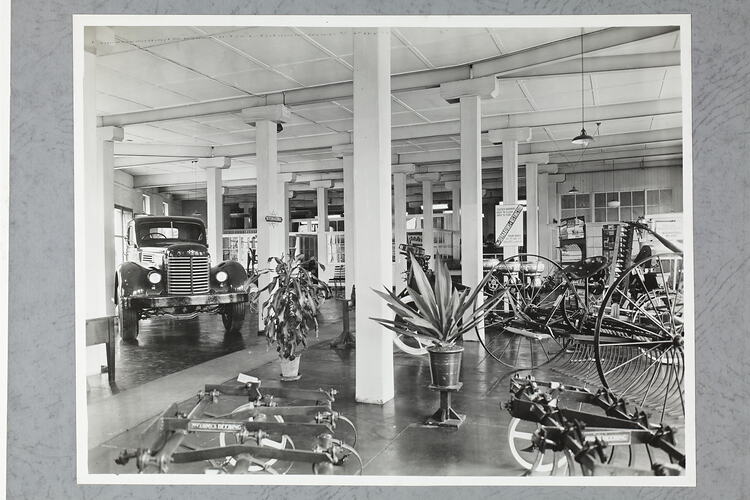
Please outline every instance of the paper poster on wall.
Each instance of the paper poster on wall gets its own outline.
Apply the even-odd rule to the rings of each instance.
[[[499,204],[495,206],[495,222],[496,231],[499,231],[496,240],[496,244],[503,247],[516,247],[523,246],[523,224],[521,215],[523,211],[523,205],[519,204],[515,205],[505,205]]]
[[[683,213],[667,213],[663,214],[649,215],[646,221],[653,230],[668,241],[674,244],[679,248],[683,248],[683,241],[684,237],[683,230]],[[643,232],[643,236],[640,240],[640,244],[647,244],[651,246],[653,253],[668,253],[672,251],[666,247],[651,234]]]
[[[423,242],[422,238],[422,234],[423,233],[420,232],[416,233],[407,233],[407,244],[409,245],[422,246]]]

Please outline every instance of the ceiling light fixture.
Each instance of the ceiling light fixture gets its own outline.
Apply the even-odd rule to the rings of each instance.
[[[580,134],[575,137],[571,140],[572,143],[578,145],[587,146],[593,139],[586,131],[584,125],[584,68],[583,34],[583,29],[582,29],[580,38],[581,48],[581,126],[582,126]]]
[[[620,207],[620,203],[619,199],[617,199],[616,200],[612,200],[608,201],[607,206],[610,208],[618,208]],[[614,167],[615,163],[613,159],[612,161],[612,191],[615,192],[614,173],[615,168]],[[618,198],[619,198],[619,194],[618,193]]]

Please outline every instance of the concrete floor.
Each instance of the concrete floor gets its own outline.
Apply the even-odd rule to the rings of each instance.
[[[428,360],[396,352],[394,358],[395,380],[395,398],[383,406],[358,404],[354,400],[354,351],[330,349],[330,340],[341,332],[341,317],[338,302],[330,301],[323,306],[320,340],[303,354],[300,369],[303,379],[293,383],[295,387],[311,389],[336,388],[339,392],[333,408],[352,420],[357,426],[359,437],[356,447],[365,464],[364,473],[368,475],[438,475],[519,476],[523,471],[511,454],[507,439],[510,416],[502,406],[508,399],[508,370],[486,355],[479,343],[466,342],[462,372],[463,389],[454,396],[453,405],[458,411],[467,415],[467,421],[457,430],[439,429],[423,426],[423,419],[438,409],[439,395],[427,389],[430,380]],[[232,345],[242,350],[106,397],[101,390],[89,404],[89,473],[136,473],[133,461],[125,467],[114,464],[114,459],[122,448],[137,447],[139,433],[153,417],[174,402],[182,402],[179,409],[186,412],[195,402],[194,394],[206,383],[218,383],[232,379],[241,371],[252,374],[264,381],[261,387],[278,387],[279,369],[273,352],[247,356],[245,349],[264,351],[265,340],[249,330],[228,344],[222,335],[208,333],[197,342],[203,353],[218,353]],[[165,344],[174,346],[186,356],[196,341],[196,333],[188,333],[185,344],[177,341],[177,330],[167,333],[155,333],[153,339],[145,329],[140,344],[144,351],[163,350]],[[202,473],[208,465],[204,462],[172,466],[170,473]],[[156,354],[152,352],[142,358],[121,347],[122,363],[145,364]],[[310,436],[291,434],[298,449],[310,449],[312,441]],[[353,458],[334,470],[336,474],[353,474],[358,469]],[[534,374],[540,379],[574,382],[551,370]],[[225,398],[216,412],[243,404],[242,398]],[[643,468],[648,466],[644,450],[635,450],[635,465]],[[296,463],[290,473],[310,474],[310,465]],[[615,463],[627,461],[627,449],[617,452]],[[339,437],[351,442],[351,433],[342,425]],[[134,374],[143,368],[117,368]],[[163,342],[154,340],[174,336],[174,341]],[[198,325],[209,327],[210,322],[201,320]],[[204,446],[210,442],[192,442]]]

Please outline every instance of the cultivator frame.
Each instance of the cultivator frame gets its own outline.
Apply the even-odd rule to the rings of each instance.
[[[566,475],[577,475],[575,464],[580,467],[581,475],[680,475],[684,472],[686,457],[676,446],[675,429],[667,425],[650,423],[646,414],[641,411],[630,411],[626,402],[606,389],[593,392],[586,388],[536,380],[532,377],[515,376],[510,383],[511,400],[504,406],[514,418],[536,423],[538,427],[531,439],[531,448],[536,451],[536,458],[526,475],[538,475],[546,453],[553,453],[552,459],[545,471],[557,476],[563,467]],[[628,446],[632,457],[632,445],[643,445],[647,452],[651,469],[647,470],[611,465],[614,447]],[[663,451],[668,462],[654,460],[651,448]],[[598,413],[569,408],[567,404],[592,406]],[[565,460],[558,459],[557,454],[561,454]]]
[[[359,473],[362,474],[362,461],[355,449],[357,433],[353,422],[331,408],[336,396],[336,390],[277,389],[273,389],[275,394],[260,393],[260,380],[246,377],[253,380],[236,384],[207,385],[198,393],[196,402],[187,414],[180,412],[176,403],[171,405],[141,433],[138,448],[123,450],[114,462],[124,466],[134,459],[139,473],[151,472],[168,473],[172,464],[206,461],[211,462],[205,472],[238,474],[252,472],[260,472],[276,474],[289,472],[295,462],[311,463],[313,474],[333,474],[333,465],[341,465],[348,456],[353,455],[360,462]],[[248,401],[226,414],[214,415],[206,410],[218,403],[221,397],[244,397]],[[186,443],[188,436],[218,436],[220,446],[201,447]],[[339,422],[344,422],[353,430],[353,441],[351,445],[333,436]],[[289,434],[301,434],[312,437],[311,450],[296,450]],[[276,397],[314,402],[310,405],[296,406],[280,406]],[[288,465],[282,472],[273,467],[279,461],[285,461]],[[232,436],[235,442],[228,443],[227,436]],[[284,421],[291,416],[295,421]]]

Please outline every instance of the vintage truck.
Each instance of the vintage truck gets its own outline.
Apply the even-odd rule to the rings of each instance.
[[[139,320],[159,315],[169,315],[178,319],[194,318],[198,313],[217,313],[221,315],[224,326],[228,332],[236,332],[243,323],[248,295],[246,288],[248,279],[247,272],[241,264],[235,261],[224,261],[215,266],[211,265],[204,224],[199,218],[171,216],[137,216],[129,223],[126,236],[127,248],[124,262],[117,269],[115,279],[115,302],[117,307],[122,340],[135,341],[139,332]],[[210,249],[220,253],[223,249]]]

